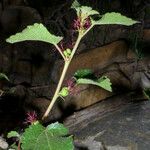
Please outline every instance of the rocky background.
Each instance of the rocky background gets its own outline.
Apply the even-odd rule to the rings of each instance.
[[[21,116],[21,111],[24,115],[24,110],[28,110],[36,106],[41,115],[44,111],[55,89],[56,84],[59,77],[62,64],[60,57],[56,50],[50,45],[45,43],[28,41],[28,42],[17,43],[12,45],[5,42],[6,38],[15,33],[23,30],[27,25],[31,25],[36,22],[41,22],[53,33],[65,37],[67,43],[71,37],[70,35],[72,28],[72,22],[75,17],[75,13],[70,8],[72,1],[61,1],[57,0],[53,1],[47,0],[46,1],[40,0],[1,0],[0,3],[0,72],[7,74],[10,80],[10,83],[4,82],[2,88],[8,90],[8,94],[1,98],[1,107],[2,112],[7,110],[7,114],[13,113],[17,114],[16,117]],[[112,12],[110,11],[120,12],[125,15],[141,22],[142,23],[129,27],[113,25],[102,26],[94,28],[82,41],[78,49],[77,55],[73,61],[72,65],[69,70],[67,75],[68,79],[76,69],[83,68],[91,68],[96,74],[109,76],[112,80],[117,93],[118,92],[117,88],[133,90],[140,87],[141,76],[139,72],[149,71],[150,64],[149,59],[139,60],[143,55],[147,56],[150,45],[150,0],[128,0],[124,1],[118,0],[107,0],[103,1],[95,0],[82,0],[82,4],[91,6],[102,14],[106,12]],[[76,105],[76,109],[80,109],[111,96],[112,94],[95,87],[87,87],[81,87],[82,93],[71,98],[73,105]],[[61,111],[68,106],[69,101],[61,110],[56,110],[57,114],[53,119],[59,118],[62,114]],[[88,92],[91,94],[87,96]]]
[[[44,43],[36,42],[27,42],[19,43],[11,45],[6,43],[5,39],[11,35],[22,30],[28,25],[32,24],[36,22],[41,22],[46,25],[48,29],[58,35],[62,35],[68,40],[71,28],[72,28],[72,21],[75,17],[74,13],[70,8],[71,2],[63,1],[57,1],[53,2],[49,1],[44,2],[40,0],[36,1],[24,0],[16,0],[12,1],[7,0],[3,0],[0,4],[0,26],[1,24],[0,33],[0,53],[0,71],[6,73],[14,84],[19,84],[25,82],[32,86],[49,85],[50,81],[50,75],[52,71],[54,61],[59,57],[57,53],[52,46]],[[110,11],[116,11],[140,21],[142,23],[131,27],[125,27],[113,25],[114,26],[103,26],[94,28],[82,42],[79,47],[79,53],[96,48],[119,39],[124,39],[128,41],[134,41],[135,36],[141,39],[143,38],[143,28],[149,28],[149,24],[150,20],[149,16],[150,6],[148,5],[148,1],[130,1],[122,2],[118,0],[104,1],[100,2],[95,0],[90,3],[90,1],[82,1],[80,2],[86,5],[89,5],[98,10],[102,13]]]

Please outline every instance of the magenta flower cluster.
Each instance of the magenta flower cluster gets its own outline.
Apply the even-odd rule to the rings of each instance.
[[[28,124],[32,124],[37,121],[37,113],[34,111],[29,111],[28,113],[27,111],[27,116],[25,120],[25,123]]]
[[[72,79],[67,80],[67,86],[69,90],[69,92],[71,95],[75,95],[79,93],[79,91],[76,85],[76,80],[74,78],[70,78]]]
[[[74,20],[73,27],[75,30],[86,29],[87,29],[91,26],[91,22],[90,17],[86,18],[82,23],[81,19],[82,21],[81,17],[78,17],[78,18]]]

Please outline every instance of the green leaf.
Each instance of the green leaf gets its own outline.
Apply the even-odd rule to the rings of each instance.
[[[80,8],[82,13],[84,14],[82,15],[88,16],[86,17],[94,15],[99,14],[99,12],[95,10],[94,10],[90,7],[87,6],[83,6]]]
[[[52,124],[51,124],[47,126],[47,129],[54,135],[60,136],[64,136],[68,134],[69,132],[70,131],[66,128],[65,128],[63,124],[57,122]]]
[[[55,45],[59,43],[62,39],[62,37],[56,36],[50,33],[44,25],[40,23],[36,23],[33,25],[27,26],[27,28],[26,28],[21,32],[11,36],[6,40],[7,42],[12,43],[20,42],[28,40],[42,41],[45,42]]]
[[[85,19],[90,16],[94,15],[99,14],[99,12],[95,10],[94,11],[91,7],[85,6],[81,6],[77,0],[75,0],[73,3],[71,8],[75,9],[77,13],[77,16],[80,16],[81,15],[83,20],[84,19]]]
[[[79,84],[90,84],[98,86],[106,90],[111,92],[112,91],[111,84],[110,80],[106,77],[103,77],[101,78],[97,81],[91,79],[81,78],[76,81],[78,85]]]
[[[56,123],[50,125],[46,128],[42,126],[42,125],[38,123],[39,124],[30,125],[29,128],[26,129],[22,136],[21,143],[22,143],[21,148],[22,146],[22,150],[72,150],[74,149],[73,144],[72,137],[70,136],[66,136],[67,133],[68,135],[68,130],[66,129],[65,128],[62,124]]]
[[[132,20],[132,19],[122,15],[120,13],[110,12],[112,13],[107,13],[103,15],[101,19],[97,20],[97,21],[92,19],[92,24],[95,25],[113,24],[124,25],[128,26],[132,25],[136,23],[140,23],[138,21]]]
[[[9,81],[8,77],[3,73],[0,73],[0,80],[5,80]]]
[[[93,74],[92,70],[90,69],[80,69],[76,71],[74,75],[74,77],[79,78],[83,78]]]
[[[63,87],[61,91],[59,93],[60,96],[65,97],[69,95],[69,91],[68,87]]]
[[[14,131],[10,131],[7,136],[7,138],[18,137],[19,139],[20,136],[18,132]]]
[[[72,5],[71,8],[75,9],[77,13],[77,16],[80,16],[80,10],[81,6],[77,0],[75,0]]]
[[[71,8],[75,9],[81,7],[80,3],[76,0],[74,0],[74,2],[72,4]]]
[[[98,82],[102,88],[107,90],[108,91],[112,92],[112,87],[111,86],[112,84],[109,78],[105,76],[104,76],[100,78],[99,77]]]

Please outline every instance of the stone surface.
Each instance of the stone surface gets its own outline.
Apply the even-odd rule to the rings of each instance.
[[[0,147],[2,150],[6,150],[8,148],[8,144],[4,138],[2,137],[0,137]]]
[[[143,39],[145,42],[149,42],[150,40],[150,29],[145,29],[143,32]]]
[[[67,72],[66,78],[70,78],[78,69],[81,69],[86,68],[91,69],[95,72],[101,69],[114,63],[124,62],[127,61],[128,46],[127,45],[124,41],[118,41],[114,42],[105,46],[94,49],[76,56],[75,57],[72,61]],[[52,74],[52,79],[56,82],[58,79],[62,70],[63,64],[63,62],[61,61],[57,61],[54,67]],[[62,69],[57,69],[60,68]]]
[[[73,134],[76,140],[80,141],[84,141],[89,138],[91,137],[95,137],[94,140],[98,142],[103,142],[105,146],[111,149],[115,149],[116,150],[117,148],[129,150],[129,149],[138,150],[148,150],[150,147],[150,142],[149,144],[150,136],[149,132],[150,128],[150,116],[149,112],[150,106],[150,102],[148,101],[137,101],[138,95],[126,94],[121,95],[123,96],[119,96],[108,99],[107,101],[101,102],[88,108],[75,113],[65,121],[65,125],[69,127],[71,134]]]
[[[21,84],[19,83],[25,82],[33,86],[41,85],[48,85],[50,82],[50,72],[53,62],[53,50],[52,53],[49,52],[51,47],[47,44],[38,42],[25,42],[23,43],[18,43],[14,45],[10,45],[1,50],[0,59],[0,69],[7,74],[10,79],[11,82],[15,84]],[[43,49],[40,48],[43,47]]]
[[[3,6],[4,8],[14,5],[14,6],[19,5],[24,5],[25,4],[25,0],[12,0],[14,1],[10,0],[2,0],[3,2]]]
[[[5,8],[2,13],[1,16],[0,20],[1,24],[1,32],[7,34],[13,34],[17,32],[22,30],[23,29],[28,25],[31,25],[36,22],[41,22],[41,18],[38,12],[34,9],[29,7],[21,6],[11,6],[6,8]]]

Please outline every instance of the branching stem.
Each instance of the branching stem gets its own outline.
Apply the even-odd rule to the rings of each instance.
[[[58,45],[55,45],[56,48],[59,52],[63,58],[65,62],[65,60],[66,59],[62,51],[59,47]]]
[[[79,34],[73,49],[71,54],[69,58],[70,59],[66,59],[59,47],[57,45],[56,47],[59,51],[63,57],[65,61],[64,67],[59,81],[55,92],[53,97],[50,103],[50,104],[47,109],[45,113],[42,118],[43,121],[49,114],[54,104],[59,96],[59,91],[60,93],[61,87],[63,82],[67,71],[70,63],[71,63],[71,61],[76,51],[81,40],[90,30],[93,26],[91,26],[91,27],[87,29],[84,33],[80,33],[79,31]]]

